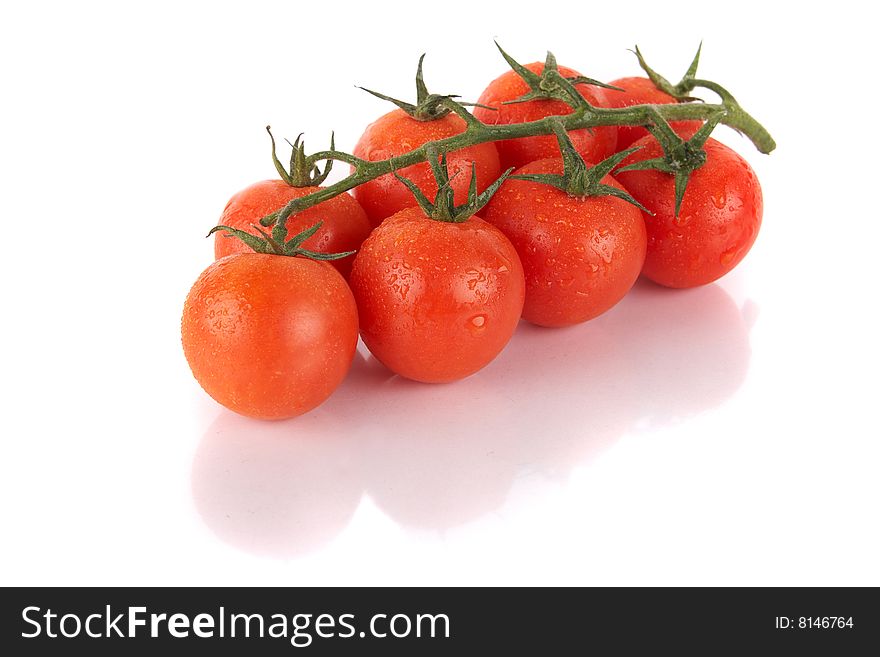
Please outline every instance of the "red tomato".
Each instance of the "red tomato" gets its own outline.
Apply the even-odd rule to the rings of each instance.
[[[398,375],[424,382],[447,382],[469,376],[491,362],[511,338],[522,311],[524,284],[522,266],[513,246],[496,228],[474,216],[460,223],[436,221],[427,217],[419,206],[403,210],[384,221],[365,242],[356,257],[351,277],[351,284],[361,318],[361,337],[374,356]]]
[[[221,404],[240,414],[262,419],[283,419],[300,415],[320,405],[343,380],[352,362],[358,338],[357,309],[351,293],[343,277],[330,264],[302,258],[252,253],[230,255],[216,261],[203,272],[194,285],[185,302],[182,321],[182,341],[185,355],[195,377],[208,394]]]
[[[448,114],[439,119],[424,121],[414,119],[400,108],[384,115],[368,126],[353,150],[353,155],[368,161],[382,160],[409,152],[428,142],[452,137],[465,131],[465,121],[455,114]],[[482,191],[498,178],[501,172],[497,150],[493,143],[484,143],[465,148],[447,155],[447,163],[456,204],[466,202],[471,173],[471,162],[476,164],[478,191]],[[357,187],[352,192],[364,208],[372,225],[377,226],[386,218],[405,208],[415,206],[416,202],[410,191],[390,173]],[[401,169],[398,173],[414,182],[430,200],[437,194],[437,184],[428,162]]]
[[[323,222],[321,230],[304,242],[303,247],[322,253],[340,253],[358,249],[369,233],[371,226],[364,211],[353,197],[347,194],[341,194],[290,217],[286,224],[289,234],[294,235],[319,222]],[[266,180],[252,185],[234,195],[227,204],[218,223],[254,234],[258,234],[253,225],[258,225],[261,218],[284,207],[290,201],[321,189],[314,186],[294,187],[281,180]],[[252,252],[242,240],[218,232],[215,236],[215,258],[219,259],[231,254]],[[346,277],[350,274],[353,256],[330,262]]]
[[[623,91],[604,89],[604,100],[603,107],[618,108],[646,104],[673,104],[677,102],[674,97],[658,89],[650,79],[643,77],[627,77],[610,82],[612,86],[620,87]],[[621,151],[627,149],[636,141],[649,134],[646,128],[639,126],[618,126],[617,150]],[[677,133],[684,129],[699,129],[701,121],[679,121],[670,123]]]
[[[488,124],[508,124],[539,120],[552,115],[566,115],[573,111],[569,105],[559,100],[542,99],[512,104],[503,104],[523,96],[530,90],[526,82],[514,71],[510,70],[491,82],[479,98],[477,103],[498,109],[494,111],[475,107],[473,113],[481,121]],[[536,160],[560,156],[556,137],[552,134],[496,142],[502,168],[519,167]],[[576,149],[587,162],[596,163],[615,153],[617,131],[614,126],[595,128],[591,131],[587,129],[571,131],[569,135]],[[605,89],[598,87],[579,83],[576,88],[585,99],[595,106],[603,106]],[[573,77],[581,75],[568,67],[558,66],[559,73],[566,77]],[[540,74],[544,69],[544,64],[537,62],[524,66],[531,71]]]
[[[703,147],[707,156],[705,164],[691,174],[678,217],[675,217],[674,181],[673,175],[653,170],[619,172],[614,174],[632,196],[655,214],[644,216],[649,240],[643,275],[662,285],[675,288],[686,288],[707,284],[726,274],[742,260],[756,239],[761,223],[763,208],[761,187],[754,172],[745,160],[730,148],[710,138]],[[651,135],[635,142],[641,149],[624,161],[622,165],[663,156],[662,149]],[[692,130],[682,136],[691,137]]]
[[[508,178],[483,211],[485,219],[500,229],[514,245],[520,257],[525,274],[526,288],[523,318],[538,325],[552,327],[566,326],[592,319],[615,305],[629,290],[638,278],[645,258],[646,233],[641,211],[631,203],[612,196],[573,197],[553,186]],[[514,174],[561,174],[564,166],[559,158],[541,160],[525,166]],[[623,189],[611,176],[606,176],[600,183]]]

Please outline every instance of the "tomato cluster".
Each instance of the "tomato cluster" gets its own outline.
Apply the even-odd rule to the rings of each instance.
[[[616,305],[642,275],[664,286],[680,288],[707,284],[726,274],[744,257],[756,238],[762,215],[761,189],[751,167],[731,149],[710,138],[699,120],[667,123],[666,143],[643,125],[606,126],[566,131],[555,124],[555,134],[478,142],[441,156],[429,150],[427,160],[378,176],[296,213],[283,211],[288,202],[320,191],[326,174],[310,167],[297,141],[288,174],[273,156],[283,180],[260,181],[235,194],[225,208],[215,240],[215,262],[202,273],[186,299],[182,323],[183,350],[196,379],[215,400],[238,413],[256,418],[279,419],[303,414],[323,402],[347,375],[360,336],[373,356],[398,375],[421,382],[448,382],[467,377],[490,363],[510,340],[520,319],[551,328],[588,321]],[[574,108],[557,97],[540,97],[538,80],[565,80],[591,107],[616,108],[680,102],[647,78],[627,77],[604,86],[549,58],[547,62],[518,66],[488,84],[472,115],[485,125],[502,126],[567,116]],[[469,122],[424,89],[419,64],[419,107],[404,103],[367,126],[348,163],[384,161],[466,132]],[[679,172],[662,163],[671,139],[703,157],[687,174],[687,188],[682,198]]]

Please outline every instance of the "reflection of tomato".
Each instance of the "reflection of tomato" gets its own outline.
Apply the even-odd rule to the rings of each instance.
[[[653,212],[654,216],[645,215],[648,243],[643,275],[660,284],[677,288],[692,287],[712,282],[733,269],[743,258],[754,243],[761,223],[763,207],[761,187],[754,172],[745,160],[730,148],[711,138],[703,145],[707,156],[705,164],[691,174],[679,213],[675,216],[674,176],[654,170],[625,171],[614,174],[632,196]],[[642,148],[624,161],[623,165],[663,156],[662,149],[652,135],[635,142]]]
[[[364,489],[352,437],[332,412],[311,414],[298,419],[293,427],[288,423],[265,424],[255,428],[253,421],[224,411],[205,433],[194,456],[191,478],[192,493],[197,511],[207,526],[224,541],[248,552],[279,558],[298,556],[321,549],[344,529],[356,510]]]
[[[303,247],[321,253],[339,253],[357,250],[370,231],[370,225],[364,210],[350,194],[341,194],[290,217],[286,224],[289,235],[295,235],[321,221],[323,228],[303,243]],[[266,180],[252,185],[234,195],[229,201],[220,219],[220,224],[258,235],[253,225],[258,225],[261,218],[284,207],[288,202],[319,190],[316,186],[294,187],[281,180]],[[240,239],[218,232],[215,236],[215,259],[235,253],[245,253],[253,251]],[[346,278],[350,272],[353,256],[330,261]]]
[[[650,79],[642,77],[627,77],[612,81],[611,85],[623,89],[623,91],[608,89],[603,89],[604,95],[603,107],[618,108],[646,104],[673,104],[677,102],[674,97],[658,89]],[[639,126],[618,126],[617,150],[621,151],[627,149],[637,140],[649,134],[646,128]],[[701,122],[697,121],[680,121],[670,124],[677,132],[681,129],[689,127],[698,128]]]
[[[569,114],[573,111],[570,106],[560,100],[538,99],[520,103],[504,104],[529,93],[529,85],[512,69],[490,83],[480,97],[478,103],[495,108],[496,111],[475,107],[473,113],[481,121],[488,124],[508,124],[539,120],[548,116]],[[502,168],[519,167],[536,160],[560,156],[556,135],[550,134],[496,142]],[[614,153],[618,130],[612,126],[570,131],[569,135],[576,149],[587,162],[599,162]],[[582,84],[575,87],[585,99],[594,106],[604,106],[603,88]],[[568,67],[558,66],[559,73],[565,77],[573,77],[581,75]],[[544,64],[536,62],[525,66],[528,70],[540,74],[544,69]]]
[[[329,264],[304,258],[252,253],[230,255],[216,261],[202,273],[187,297],[182,318],[182,339],[185,355],[195,377],[204,389],[218,402],[237,413],[261,419],[281,419],[297,416],[314,408],[324,401],[343,380],[351,364],[358,338],[357,310],[351,293],[342,276]]]
[[[522,310],[524,287],[522,266],[513,246],[498,229],[474,216],[460,223],[439,221],[428,218],[419,206],[404,210],[385,220],[364,243],[355,259],[350,282],[358,306],[363,340],[373,355],[393,371],[405,377],[426,382],[448,382],[473,374],[493,360],[512,337]]]
[[[734,394],[746,378],[751,354],[747,316],[720,285],[712,284],[689,290],[669,290],[642,279],[613,313],[603,316],[607,329],[619,338],[616,390],[628,390],[628,408],[619,411],[651,429],[680,422],[719,405]],[[746,301],[745,309],[755,311],[754,305]],[[675,385],[669,385],[670,374],[674,375]]]
[[[479,518],[502,506],[522,464],[516,448],[521,439],[511,435],[511,428],[518,426],[517,414],[521,409],[505,395],[504,380],[523,382],[512,376],[502,379],[487,371],[487,376],[472,377],[448,386],[423,386],[395,376],[376,391],[382,398],[380,424],[372,423],[374,430],[359,437],[362,448],[359,458],[364,467],[364,480],[369,498],[396,522],[409,527],[445,530]],[[533,433],[528,441],[542,443],[536,440]]]
[[[526,282],[526,291],[523,318],[543,326],[564,326],[592,319],[615,305],[637,280],[644,261],[646,242],[645,228],[641,211],[629,202],[612,196],[573,197],[554,187],[536,182],[508,179],[483,211],[485,219],[500,229],[514,245],[522,261]],[[546,159],[529,164],[515,174],[562,174],[563,167],[561,159]],[[622,188],[611,176],[606,176],[601,183]]]
[[[421,121],[411,117],[400,108],[384,115],[368,126],[353,150],[353,155],[368,161],[382,160],[414,150],[427,142],[452,137],[465,131],[466,123],[458,116],[451,113],[438,119]],[[478,190],[482,191],[498,178],[501,172],[496,148],[493,143],[482,143],[447,154],[447,163],[456,204],[466,202],[471,173],[471,162],[475,163]],[[405,208],[416,205],[416,201],[408,189],[390,173],[355,188],[353,193],[366,212],[372,225],[376,226],[386,218]],[[414,182],[430,200],[436,197],[437,185],[429,164],[425,162],[401,169],[398,173]]]

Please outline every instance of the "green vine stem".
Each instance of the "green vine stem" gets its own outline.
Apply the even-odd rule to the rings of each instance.
[[[678,84],[674,85],[650,67],[637,46],[633,51],[637,58],[640,66],[655,85],[661,90],[681,101],[700,100],[689,95],[697,88],[705,88],[718,95],[729,115],[722,122],[737,131],[750,137],[759,151],[766,154],[772,151],[776,145],[774,140],[763,126],[743,109],[730,92],[718,83],[696,77],[702,47],[701,43],[688,69]]]
[[[721,103],[698,103],[686,102],[658,105],[640,105],[621,108],[602,108],[593,106],[575,92],[572,83],[557,72],[551,71],[557,86],[573,109],[572,113],[560,116],[551,116],[535,121],[514,124],[490,125],[479,121],[462,104],[447,96],[437,101],[466,121],[465,132],[445,139],[429,142],[409,152],[385,160],[369,161],[335,150],[316,152],[306,159],[308,167],[316,166],[320,160],[342,160],[353,167],[353,174],[314,193],[293,200],[278,212],[264,217],[260,223],[265,226],[286,222],[288,217],[377,178],[448,153],[478,144],[534,136],[555,134],[560,126],[568,131],[605,126],[644,126],[650,129],[675,121],[696,120],[720,122],[745,135],[761,153],[769,153],[777,146],[769,133],[752,117],[741,108],[731,94],[715,83],[686,76],[680,87],[664,82],[680,96],[682,89],[700,86],[717,92]],[[688,73],[696,72],[693,63]],[[640,62],[644,62],[637,50]]]

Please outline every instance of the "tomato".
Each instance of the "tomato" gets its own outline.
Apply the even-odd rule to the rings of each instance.
[[[566,115],[573,111],[571,107],[560,100],[540,99],[511,104],[503,104],[521,97],[530,90],[528,85],[515,71],[510,70],[490,83],[479,98],[478,104],[494,107],[496,111],[475,107],[473,113],[481,121],[488,124],[508,124],[539,120],[552,115]],[[555,135],[543,135],[496,142],[502,169],[512,167],[519,168],[530,162],[551,157],[558,157],[560,153]],[[617,129],[612,126],[570,131],[570,137],[576,149],[587,162],[597,163],[615,152]],[[576,88],[584,98],[594,106],[603,106],[605,90],[599,87],[579,83]],[[558,66],[558,72],[565,77],[573,77],[581,75],[568,67]],[[536,62],[525,66],[530,71],[540,74],[544,69],[544,64]]]
[[[368,126],[354,148],[353,155],[368,161],[384,160],[414,150],[427,142],[448,138],[466,131],[466,122],[456,114],[448,114],[438,119],[421,121],[411,117],[401,108],[384,115]],[[498,177],[501,171],[497,150],[492,142],[472,146],[447,154],[447,161],[456,203],[465,202],[467,195],[472,162],[476,164],[478,190],[482,191]],[[372,225],[377,226],[386,218],[405,208],[415,206],[416,202],[409,190],[390,173],[355,188],[353,194],[365,210]],[[413,181],[429,199],[437,194],[437,185],[428,163],[420,163],[400,170],[399,174]]]
[[[645,258],[646,233],[641,211],[629,202],[612,196],[573,197],[560,189],[536,182],[508,178],[483,211],[484,218],[502,231],[514,245],[520,257],[525,275],[526,289],[523,318],[538,325],[550,327],[565,326],[593,319],[619,302],[637,280]],[[534,174],[562,174],[562,160],[553,158],[536,161],[518,170],[513,175]],[[605,176],[600,183],[623,189],[611,176]]]
[[[623,91],[604,89],[604,101],[601,107],[618,108],[646,104],[673,104],[677,102],[674,97],[658,89],[650,79],[643,77],[627,77],[612,81],[610,85],[623,89]],[[646,128],[639,126],[618,126],[617,150],[621,151],[627,149],[636,141],[649,134]],[[697,129],[702,122],[696,121],[678,121],[670,124],[677,131],[688,128]]]
[[[350,281],[361,318],[361,336],[373,355],[395,373],[422,382],[448,382],[473,374],[493,360],[511,338],[521,314],[524,295],[523,269],[515,249],[499,230],[475,216],[459,223],[438,221],[427,217],[419,206],[405,209],[385,220],[364,243],[355,260]]]
[[[289,234],[296,234],[320,221],[323,228],[304,243],[304,247],[323,253],[339,253],[356,250],[367,236],[371,228],[365,212],[354,198],[347,194],[341,194],[290,217],[286,223]],[[258,235],[253,225],[258,225],[261,218],[284,207],[288,202],[319,190],[317,186],[294,187],[281,180],[266,180],[254,184],[240,191],[229,200],[218,223]],[[219,232],[215,237],[215,258],[221,258],[234,253],[251,252],[250,248],[239,239]],[[331,262],[346,278],[350,273],[353,256]]]
[[[221,404],[240,414],[262,419],[284,419],[302,414],[321,404],[343,380],[352,362],[358,338],[357,307],[345,280],[330,264],[301,258],[251,252],[231,255],[217,260],[201,274],[185,300],[182,322],[182,341],[185,355],[195,377],[208,394]]]
[[[734,268],[744,257],[756,239],[761,223],[763,208],[761,187],[754,172],[745,160],[730,148],[711,138],[703,146],[707,156],[705,163],[691,174],[683,199],[678,217],[675,216],[674,179],[672,175],[654,170],[622,171],[614,174],[633,197],[655,214],[645,216],[648,239],[647,254],[642,273],[648,278],[666,287],[685,288],[707,284],[719,278]],[[624,161],[622,165],[663,156],[662,148],[650,134],[633,145],[643,147]],[[681,136],[688,137],[693,133],[689,131]]]

